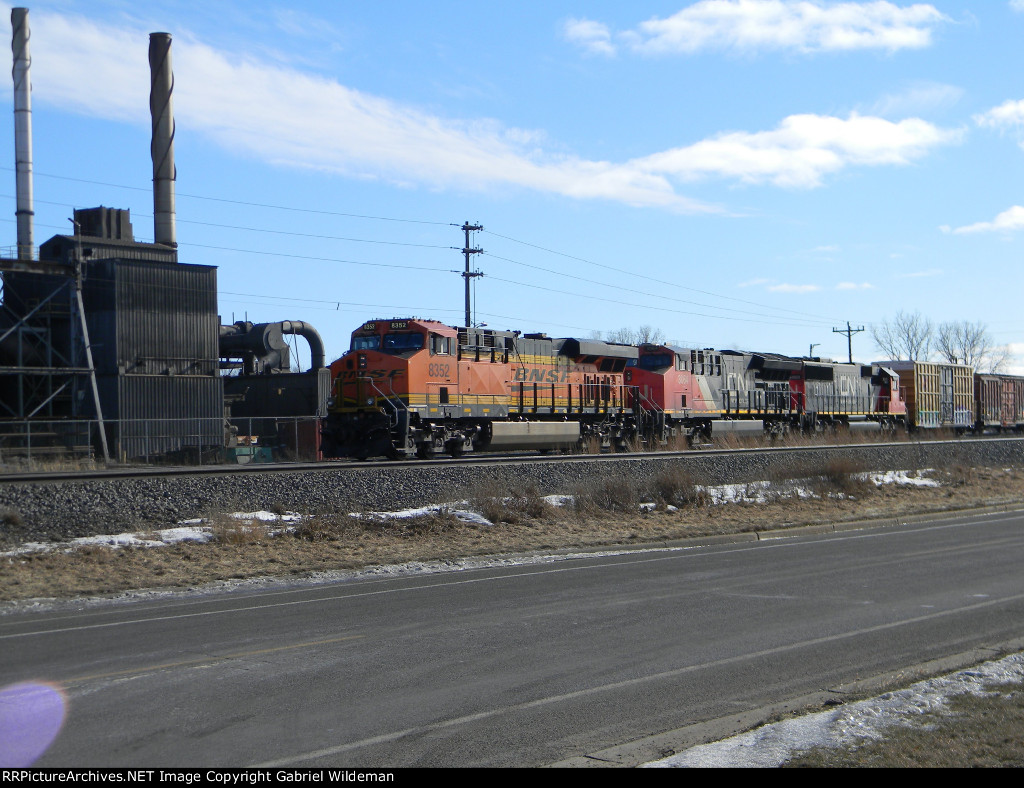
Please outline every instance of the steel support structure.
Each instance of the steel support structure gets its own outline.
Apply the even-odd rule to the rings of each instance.
[[[0,381],[6,381],[0,401],[0,417],[11,422],[26,422],[59,417],[76,419],[82,416],[75,398],[76,380],[86,379],[90,392],[96,421],[104,460],[109,462],[110,456],[82,295],[82,264],[77,255],[74,265],[67,265],[26,260],[0,259],[0,272],[58,277],[49,291],[29,308],[25,305],[12,309],[5,289],[2,309],[7,319],[1,324],[8,326],[0,332],[0,347],[14,348],[15,364],[0,366]],[[53,407],[62,395],[70,398],[70,406],[63,414]]]

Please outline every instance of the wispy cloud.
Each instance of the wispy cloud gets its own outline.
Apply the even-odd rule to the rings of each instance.
[[[870,290],[876,289],[875,285],[866,282],[862,283],[842,282],[837,285],[835,289],[841,291],[847,291]]]
[[[316,169],[351,177],[374,178],[435,188],[487,189],[510,186],[577,199],[599,199],[684,212],[722,212],[680,192],[680,183],[709,178],[807,188],[820,185],[825,176],[851,166],[906,165],[926,155],[935,147],[956,141],[959,134],[914,118],[896,122],[853,114],[847,118],[812,115],[791,115],[770,131],[724,133],[695,143],[624,162],[600,161],[544,149],[544,133],[514,128],[489,119],[449,119],[403,103],[365,93],[330,79],[248,54],[217,49],[184,34],[175,38],[173,58],[176,75],[175,106],[180,133],[206,134],[234,155],[249,156],[277,166]],[[99,24],[83,17],[42,11],[32,17],[34,99],[86,115],[148,125],[148,35],[137,29]],[[589,35],[598,41],[599,28]]]
[[[577,44],[590,53],[609,56],[615,56],[616,48],[612,41],[611,30],[605,25],[595,21],[583,19],[569,19],[564,23],[563,34],[567,40]]]
[[[999,214],[994,220],[987,222],[981,222],[953,229],[948,226],[941,226],[942,232],[956,234],[967,234],[991,232],[1013,232],[1024,229],[1024,206],[1014,206]]]
[[[938,83],[923,82],[915,84],[900,92],[886,95],[874,103],[867,112],[870,114],[885,117],[902,117],[921,114],[940,109],[946,109],[958,103],[963,96],[965,90],[956,86]]]
[[[701,0],[666,18],[653,18],[638,24],[635,29],[612,34],[605,25],[587,20],[575,20],[574,36],[566,29],[566,37],[590,51],[613,55],[620,46],[643,54],[691,54],[708,50],[723,50],[744,53],[778,50],[805,53],[860,50],[882,50],[890,52],[905,49],[917,49],[930,46],[935,28],[950,19],[928,3],[902,7],[886,1],[825,3],[820,0]],[[601,30],[600,39],[579,34]],[[596,26],[591,28],[583,27],[584,23]]]
[[[748,183],[769,182],[779,186],[806,187],[819,186],[824,176],[854,165],[904,165],[922,157],[935,147],[956,142],[961,138],[961,131],[942,129],[921,119],[908,119],[898,122],[853,114],[846,119],[808,114],[789,116],[775,130],[759,132],[730,132],[684,147],[649,156],[634,163],[643,170],[673,175],[684,180],[711,175],[735,178]]]
[[[982,127],[1001,129],[1012,128],[1018,128],[1024,126],[1024,100],[1008,100],[1002,104],[984,113],[973,116],[976,124]]]

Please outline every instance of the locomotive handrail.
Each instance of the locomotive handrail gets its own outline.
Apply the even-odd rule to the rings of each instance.
[[[400,420],[399,415],[400,409],[395,403],[396,399],[404,410],[408,411],[408,407],[394,391],[389,380],[389,388],[391,391],[391,397],[378,387],[374,379],[367,377],[365,378],[360,378],[360,380],[368,382],[370,386],[379,396],[392,410],[394,414],[394,420],[391,424],[392,427],[397,426]]]

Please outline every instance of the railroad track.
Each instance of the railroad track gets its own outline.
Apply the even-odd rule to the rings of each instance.
[[[992,441],[1024,443],[1023,437],[984,437],[942,441],[905,441],[870,443],[826,444],[793,447],[772,446],[732,449],[701,448],[677,452],[662,451],[587,455],[582,454],[542,455],[527,452],[523,453],[482,455],[461,458],[361,461],[343,460],[300,463],[267,463],[238,465],[113,467],[82,470],[0,472],[0,485],[32,483],[53,483],[96,480],[153,479],[189,476],[235,476],[247,474],[268,475],[272,474],[320,472],[378,468],[394,471],[404,468],[424,469],[434,467],[450,469],[513,464],[526,462],[534,464],[593,463],[713,456],[764,454],[780,455],[842,450],[877,451],[917,444],[930,446],[962,446],[965,442]]]

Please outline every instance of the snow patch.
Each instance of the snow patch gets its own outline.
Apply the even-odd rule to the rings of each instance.
[[[830,710],[767,725],[745,734],[709,744],[697,746],[665,759],[644,764],[645,767],[692,768],[725,767],[729,768],[776,767],[804,751],[815,747],[846,748],[871,740],[881,739],[890,727],[921,725],[922,714],[946,714],[950,697],[968,693],[980,695],[992,694],[996,685],[1024,684],[1024,654],[1016,654],[1000,660],[990,662],[946,676],[925,680],[908,688]]]

